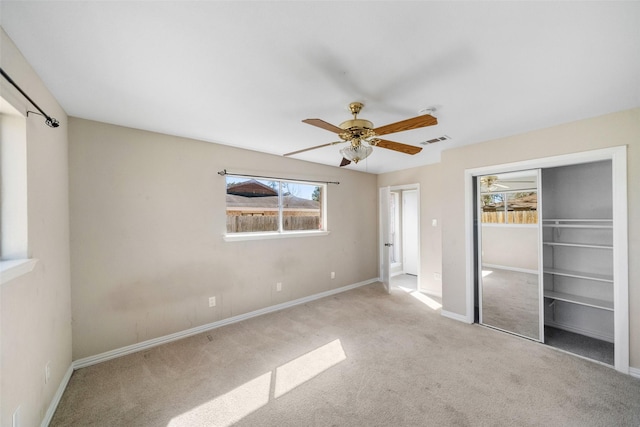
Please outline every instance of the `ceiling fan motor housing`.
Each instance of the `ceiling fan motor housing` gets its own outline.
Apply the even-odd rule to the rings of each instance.
[[[350,141],[354,139],[368,138],[376,135],[372,132],[373,127],[373,123],[367,120],[357,118],[358,114],[365,105],[359,102],[354,102],[349,105],[350,110],[353,115],[353,119],[345,121],[338,126],[345,131],[347,131],[339,135],[344,141]]]
[[[345,130],[347,130],[352,132],[357,131],[361,131],[373,129],[373,123],[367,120],[361,119],[351,119],[341,123],[339,127]]]

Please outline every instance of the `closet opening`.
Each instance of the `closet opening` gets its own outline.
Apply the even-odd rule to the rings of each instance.
[[[467,295],[468,321],[531,339],[558,349],[611,366],[624,373],[629,371],[626,175],[626,147],[615,148],[475,169],[466,171],[467,193],[468,262]],[[516,187],[514,181],[528,181],[527,188]]]
[[[615,341],[614,330],[613,216],[612,163],[608,160],[542,169],[543,193],[542,213],[544,268],[544,304],[545,344],[610,365],[614,364]]]

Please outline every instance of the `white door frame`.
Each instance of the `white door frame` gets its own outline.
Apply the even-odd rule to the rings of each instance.
[[[629,375],[629,329],[628,254],[627,207],[627,146],[614,147],[543,158],[469,169],[465,170],[465,226],[466,238],[465,242],[466,256],[466,313],[465,320],[469,323],[474,323],[474,243],[473,234],[474,220],[473,177],[490,173],[500,173],[528,169],[556,167],[607,160],[611,160],[612,164],[613,235],[614,308],[614,368]]]
[[[391,290],[390,277],[391,262],[390,261],[390,250],[388,245],[392,244],[389,234],[390,227],[389,226],[390,187],[379,187],[379,273],[379,277],[385,288],[385,289],[389,294]]]

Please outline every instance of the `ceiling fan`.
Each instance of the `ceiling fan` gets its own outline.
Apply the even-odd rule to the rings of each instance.
[[[372,122],[357,117],[364,105],[359,102],[353,102],[348,106],[354,118],[336,126],[317,118],[303,120],[303,122],[335,133],[339,136],[341,140],[284,154],[284,157],[336,144],[347,142],[348,146],[339,151],[343,156],[340,166],[346,166],[352,162],[357,163],[370,155],[374,146],[413,155],[419,153],[423,148],[378,138],[378,136],[435,125],[438,123],[436,118],[429,114],[422,115],[383,126],[374,129]]]
[[[495,191],[501,188],[504,189],[508,189],[508,186],[497,183],[498,177],[494,175],[487,176],[481,176],[480,180],[483,191]]]
[[[513,190],[514,187],[508,184],[516,184],[515,188],[521,187],[525,184],[523,190],[531,189],[532,184],[535,190],[535,182],[531,180],[524,180],[502,179],[495,175],[486,175],[480,177],[481,191],[492,192],[498,192],[502,190]]]

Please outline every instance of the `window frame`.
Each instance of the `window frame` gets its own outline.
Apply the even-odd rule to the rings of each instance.
[[[315,182],[280,178],[267,178],[255,176],[227,174],[225,177],[225,195],[226,197],[227,181],[226,177],[260,181],[266,180],[278,183],[278,230],[270,231],[248,232],[229,232],[225,230],[223,237],[226,242],[256,240],[317,236],[325,236],[329,234],[327,217],[328,183]],[[284,230],[284,222],[283,183],[305,185],[321,187],[320,196],[321,194],[321,207],[320,212],[322,229],[316,230]],[[225,218],[226,220],[228,207],[225,199]]]
[[[7,98],[0,97],[0,162],[0,187],[2,187],[0,197],[0,286],[8,282],[32,271],[38,260],[29,256],[28,233],[28,203],[27,180],[26,117],[11,104]]]

